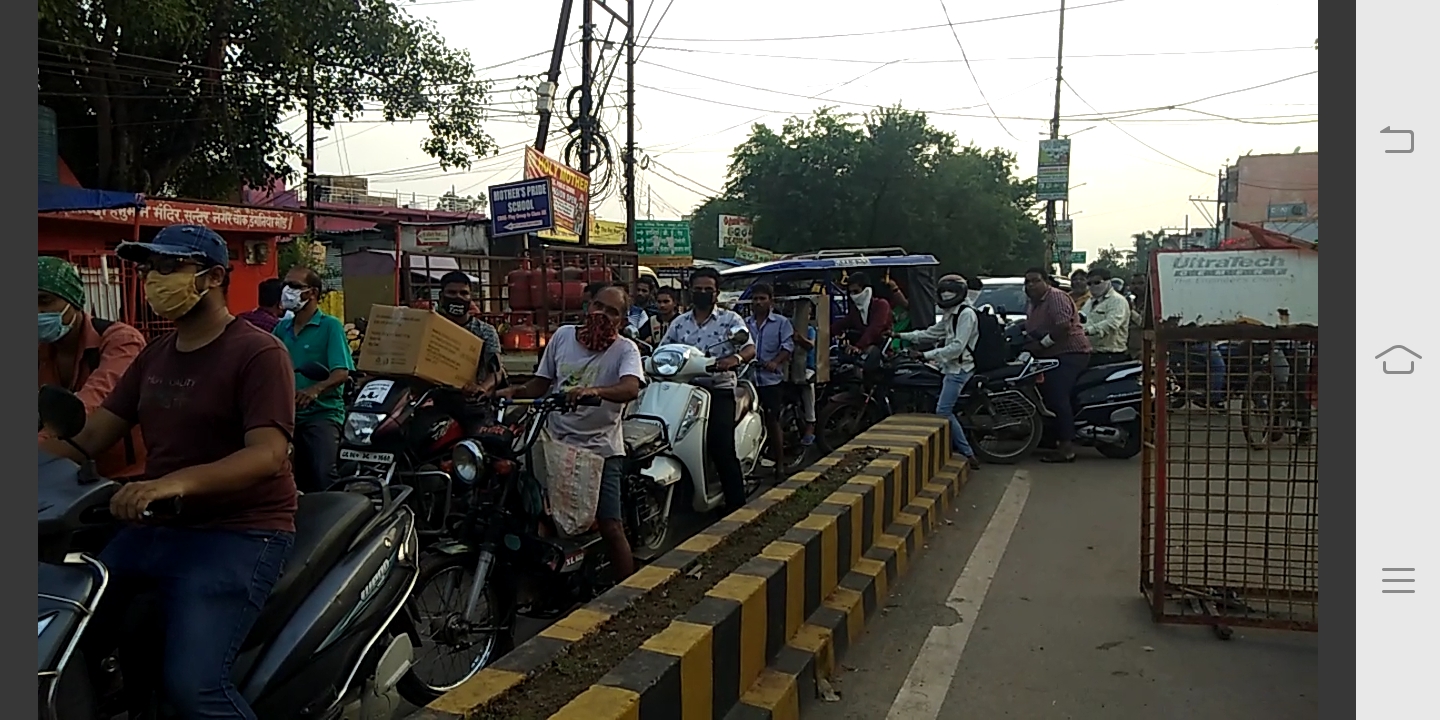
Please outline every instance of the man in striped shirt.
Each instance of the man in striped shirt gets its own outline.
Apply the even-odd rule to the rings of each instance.
[[[1075,304],[1068,293],[1053,286],[1047,272],[1039,267],[1026,270],[1024,286],[1029,302],[1025,323],[1026,333],[1031,341],[1026,348],[1036,356],[1059,360],[1059,367],[1046,374],[1040,388],[1045,405],[1054,415],[1054,435],[1058,443],[1056,451],[1041,460],[1054,463],[1069,463],[1075,460],[1074,439],[1073,388],[1080,375],[1089,365],[1091,347],[1080,322]]]

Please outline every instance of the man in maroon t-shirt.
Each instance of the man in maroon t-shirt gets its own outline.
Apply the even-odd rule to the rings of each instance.
[[[293,541],[297,492],[287,455],[294,424],[294,377],[288,353],[277,338],[229,314],[224,295],[229,273],[227,245],[215,232],[201,226],[177,225],[162,229],[150,243],[124,243],[117,251],[121,258],[138,264],[145,277],[146,300],[157,314],[174,322],[176,330],[146,346],[72,443],[47,443],[47,450],[79,460],[107,449],[138,424],[148,451],[143,479],[125,484],[111,501],[111,512],[126,524],[100,554],[113,579],[106,607],[124,606],[142,588],[158,590],[163,605],[164,635],[159,659],[149,647],[121,647],[121,660],[137,677],[158,661],[165,698],[183,718],[256,718],[229,678],[230,666],[280,574]],[[176,517],[146,519],[143,514],[152,502],[183,497]]]
[[[1024,288],[1028,301],[1025,330],[1031,342],[1025,348],[1038,357],[1056,359],[1060,365],[1045,375],[1040,390],[1046,407],[1054,414],[1053,431],[1058,444],[1055,452],[1041,458],[1042,462],[1061,463],[1075,462],[1076,456],[1073,441],[1075,432],[1072,393],[1079,376],[1088,367],[1092,348],[1080,322],[1077,307],[1069,294],[1055,287],[1048,272],[1041,268],[1035,267],[1026,270]]]

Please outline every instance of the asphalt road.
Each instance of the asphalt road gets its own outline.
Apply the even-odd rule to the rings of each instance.
[[[842,670],[834,685],[839,700],[815,704],[805,715],[806,720],[987,720],[994,718],[1105,720],[1311,719],[1317,715],[1317,638],[1314,634],[1236,629],[1232,641],[1222,643],[1207,628],[1153,624],[1139,590],[1139,459],[1116,462],[1085,450],[1075,465],[1025,464],[1017,468],[988,467],[974,475],[947,518],[861,639],[840,661]]]

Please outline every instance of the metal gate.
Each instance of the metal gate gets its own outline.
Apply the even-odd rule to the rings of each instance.
[[[89,312],[95,317],[123,322],[136,328],[149,342],[174,329],[174,323],[157,316],[147,303],[144,293],[144,281],[134,264],[122,262],[112,253],[80,252],[70,251],[64,256],[78,268],[85,288]]]
[[[1142,455],[1141,586],[1156,622],[1211,625],[1223,640],[1238,626],[1318,631],[1318,613],[1318,329],[1222,324],[1218,326],[1164,328],[1145,332],[1143,355],[1147,392],[1141,409],[1145,443]]]

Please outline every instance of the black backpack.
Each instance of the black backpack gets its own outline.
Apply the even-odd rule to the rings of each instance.
[[[975,312],[978,334],[975,344],[969,351],[975,366],[975,372],[985,372],[1003,367],[1007,363],[1009,353],[1003,326],[998,316],[991,312],[983,312],[967,305],[961,309],[968,308]],[[958,325],[959,312],[952,317],[952,333]]]

